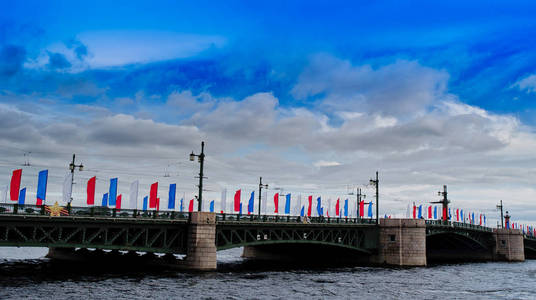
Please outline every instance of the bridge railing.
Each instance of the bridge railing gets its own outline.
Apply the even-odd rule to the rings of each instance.
[[[475,230],[491,232],[493,231],[493,229],[488,227],[460,222],[447,221],[441,220],[426,220],[426,224],[429,225],[448,227],[459,228],[471,229]]]
[[[524,238],[531,240],[532,240],[536,241],[536,237],[529,234],[524,234]]]
[[[88,207],[64,206],[66,207],[61,207],[60,216],[89,217],[100,217],[123,218],[136,218],[159,219],[189,219],[189,212],[161,211],[147,211],[131,209],[118,209],[99,206]],[[0,215],[28,215],[26,216],[50,215],[50,208],[53,206],[41,206],[25,204],[24,205],[18,204],[0,203]]]
[[[181,219],[186,220],[190,217],[188,212],[167,211],[168,210],[156,211],[153,210],[149,211],[130,209],[118,209],[99,206],[88,207],[66,206],[61,208],[60,216],[89,217],[119,218],[162,219]],[[308,217],[277,215],[251,215],[227,214],[217,213],[215,218],[219,221],[252,222],[279,223],[309,223],[318,224],[322,223],[361,224],[375,224],[375,219],[356,218],[320,217]],[[22,205],[9,203],[0,203],[0,215],[25,215],[29,216],[50,215],[50,211],[53,206],[41,206],[26,204]]]
[[[305,217],[285,215],[248,215],[226,214],[216,214],[216,219],[219,221],[254,222],[273,223],[296,223],[331,224],[331,223],[336,224],[340,223],[341,224],[375,224],[375,219],[358,218],[354,218],[324,217]]]

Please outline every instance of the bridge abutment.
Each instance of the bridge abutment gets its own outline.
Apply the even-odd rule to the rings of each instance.
[[[510,261],[525,261],[524,244],[524,238],[521,230],[517,229],[509,229],[499,228],[494,230],[494,234],[496,241],[495,256],[495,260]]]
[[[204,271],[216,270],[217,266],[216,245],[215,246],[216,234],[216,217],[214,213],[206,212],[192,212],[190,216],[187,237],[187,255],[182,265],[184,268],[189,270]]]
[[[380,264],[396,266],[427,266],[426,249],[426,227],[425,220],[419,219],[380,219],[378,247],[378,252],[377,256],[372,258],[372,262]]]

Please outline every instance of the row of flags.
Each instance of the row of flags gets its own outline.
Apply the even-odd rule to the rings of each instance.
[[[22,205],[27,204],[26,195],[27,187],[21,188],[22,169],[17,169],[12,172],[10,183],[4,190],[3,203],[7,202],[7,195],[9,190],[9,199]],[[102,195],[101,206],[112,207],[121,210],[123,195],[118,193],[118,178],[111,178],[109,185],[108,192]],[[41,170],[38,175],[37,191],[35,204],[39,206],[44,205],[46,201],[48,177],[48,170]],[[158,181],[150,185],[150,191],[149,195],[144,197],[143,202],[143,210],[153,209],[160,210],[160,199],[158,196]],[[62,199],[64,203],[70,203],[72,200],[72,185],[73,175],[70,171],[64,178],[63,187]],[[86,202],[87,206],[95,206],[96,175],[87,181],[86,193],[87,197]],[[129,201],[129,209],[137,209],[139,185],[139,181],[135,181],[130,184]],[[175,206],[176,184],[171,184],[169,188],[168,209],[174,210]],[[184,204],[184,196],[180,201],[179,209],[183,212]],[[189,211],[193,211],[193,204],[194,200],[192,199],[189,204]]]
[[[350,201],[346,199],[337,198],[333,207],[331,197],[324,203],[321,196],[316,197],[315,202],[312,194],[306,197],[306,201],[302,205],[302,194],[293,197],[291,193],[286,194],[274,193],[273,198],[273,212],[268,210],[268,194],[265,190],[261,197],[261,210],[266,214],[277,214],[306,216],[343,217],[365,217],[365,210],[367,218],[373,218],[373,203],[362,201]],[[438,206],[429,205],[428,207],[418,206],[414,204],[412,214],[413,219],[438,219],[449,220],[483,226],[487,226],[485,214],[466,213],[461,209],[438,211]],[[3,202],[7,202],[7,195],[9,190],[9,199],[22,205],[26,203],[27,187],[21,187],[22,168],[12,171],[10,184],[4,189]],[[234,194],[232,212],[240,214],[253,214],[258,206],[258,201],[253,190],[242,202],[242,189],[237,189]],[[195,197],[185,202],[185,193],[180,200],[176,198],[176,184],[169,185],[167,210],[193,212],[197,201]],[[113,207],[120,211],[122,207],[123,194],[118,194],[118,178],[112,178],[109,183],[108,192],[103,194],[100,206],[107,207]],[[160,199],[158,195],[159,182],[151,183],[149,194],[143,197],[142,210],[160,210]],[[40,206],[46,203],[48,176],[48,170],[43,170],[38,173],[36,200],[36,205]],[[72,179],[73,174],[69,171],[65,176],[63,184],[63,202],[68,203],[72,201]],[[96,175],[87,181],[86,192],[86,205],[95,206]],[[138,209],[139,180],[131,183],[129,193],[129,209]],[[505,228],[521,229],[526,234],[536,237],[536,227],[506,221]],[[226,205],[227,189],[222,189],[220,208],[221,213],[227,212]],[[215,213],[215,200],[210,200],[208,210]],[[391,218],[386,214],[384,218]]]
[[[536,227],[528,225],[521,224],[514,222],[511,223],[507,218],[505,225],[505,228],[510,229],[521,229],[523,233],[524,234],[536,237]]]
[[[351,207],[354,202],[347,199],[336,198],[334,207],[332,204],[332,199],[328,198],[327,202],[323,202],[321,196],[316,197],[316,201],[313,201],[313,195],[307,196],[307,200],[302,206],[302,195],[300,194],[293,198],[291,193],[285,194],[275,193],[273,196],[273,211],[268,211],[268,196],[266,190],[261,197],[261,211],[267,214],[274,214],[297,215],[304,217],[318,216],[331,217],[349,217],[354,216],[365,217],[365,206],[367,206],[367,217],[373,218],[373,202],[368,202],[360,201],[356,208],[355,215],[353,213],[355,209]],[[233,212],[240,214],[253,214],[258,206],[258,201],[254,191],[248,192],[249,198],[246,196],[247,201],[242,202],[242,189],[235,190],[233,201]],[[227,189],[222,190],[221,205],[222,214],[226,208],[226,199]],[[213,212],[213,207],[211,204],[211,212]],[[281,207],[284,211],[279,211]]]
[[[302,205],[302,194],[295,197],[290,193],[284,195],[279,193],[273,194],[273,211],[267,211],[268,198],[266,190],[261,199],[263,212],[267,214],[278,214],[308,216],[343,217],[365,217],[365,211],[367,217],[373,218],[373,203],[361,201],[356,205],[355,201],[350,201],[346,199],[337,198],[333,207],[331,198],[323,202],[321,196],[317,197],[315,202],[312,195],[307,196],[307,202]],[[102,195],[100,206],[113,207],[119,210],[123,207],[123,195],[118,192],[118,178],[111,178],[109,182],[108,191]],[[250,192],[248,201],[242,201],[242,188],[235,192],[232,212],[240,214],[252,214],[258,206],[258,200],[255,196],[255,191]],[[6,202],[8,189],[10,192],[10,200],[15,201],[20,204],[26,204],[26,188],[20,189],[22,169],[13,170],[9,190],[6,186],[4,202]],[[167,209],[172,210],[193,212],[197,201],[194,197],[186,203],[184,194],[180,200],[176,199],[176,184],[170,184]],[[143,197],[142,210],[160,210],[160,199],[158,195],[159,182],[151,183],[149,194]],[[46,203],[48,175],[48,170],[43,170],[39,172],[35,205],[42,205]],[[96,206],[96,175],[87,180],[86,191],[86,205],[91,206]],[[70,203],[72,199],[72,185],[73,175],[70,171],[64,178],[62,199],[64,203]],[[128,209],[138,209],[139,181],[135,181],[130,184]],[[220,212],[227,212],[226,207],[227,189],[223,189],[220,204]],[[215,213],[215,200],[210,200],[208,210]]]
[[[477,214],[475,219],[475,212],[468,213],[464,213],[463,209],[456,208],[455,210],[448,208],[447,212],[444,207],[442,210],[440,206],[441,211],[438,215],[438,206],[434,206],[430,205],[427,208],[422,205],[416,206],[414,203],[413,207],[412,214],[413,219],[446,220],[454,221],[459,222],[467,223],[474,225],[486,226],[486,216],[483,214]],[[451,214],[454,210],[454,216]],[[426,212],[422,210],[426,208]]]

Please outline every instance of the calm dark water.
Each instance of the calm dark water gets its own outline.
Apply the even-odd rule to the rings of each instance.
[[[200,274],[179,272],[171,270],[131,270],[86,266],[75,263],[57,264],[43,258],[47,250],[43,248],[0,248],[0,299],[135,299],[179,299],[183,298],[202,299],[346,299],[354,298],[371,299],[536,299],[536,261],[527,261],[523,263],[477,263],[438,265],[421,268],[398,269],[394,268],[345,267],[272,266],[242,261],[239,248],[218,253],[219,271]]]

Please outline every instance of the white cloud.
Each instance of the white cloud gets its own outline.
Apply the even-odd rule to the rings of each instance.
[[[330,167],[342,165],[339,162],[335,161],[327,161],[319,160],[321,161],[316,161],[313,165],[316,167]]]
[[[521,79],[515,83],[511,86],[512,88],[516,87],[520,90],[522,91],[524,90],[528,93],[532,93],[536,92],[536,74],[533,74]]]
[[[183,58],[189,57],[197,54],[212,47],[220,48],[224,46],[226,42],[224,38],[219,36],[199,35],[160,31],[136,31],[117,30],[113,31],[92,31],[79,34],[77,38],[87,46],[89,54],[86,61],[93,68],[120,66],[128,64],[143,63],[165,60]]]

